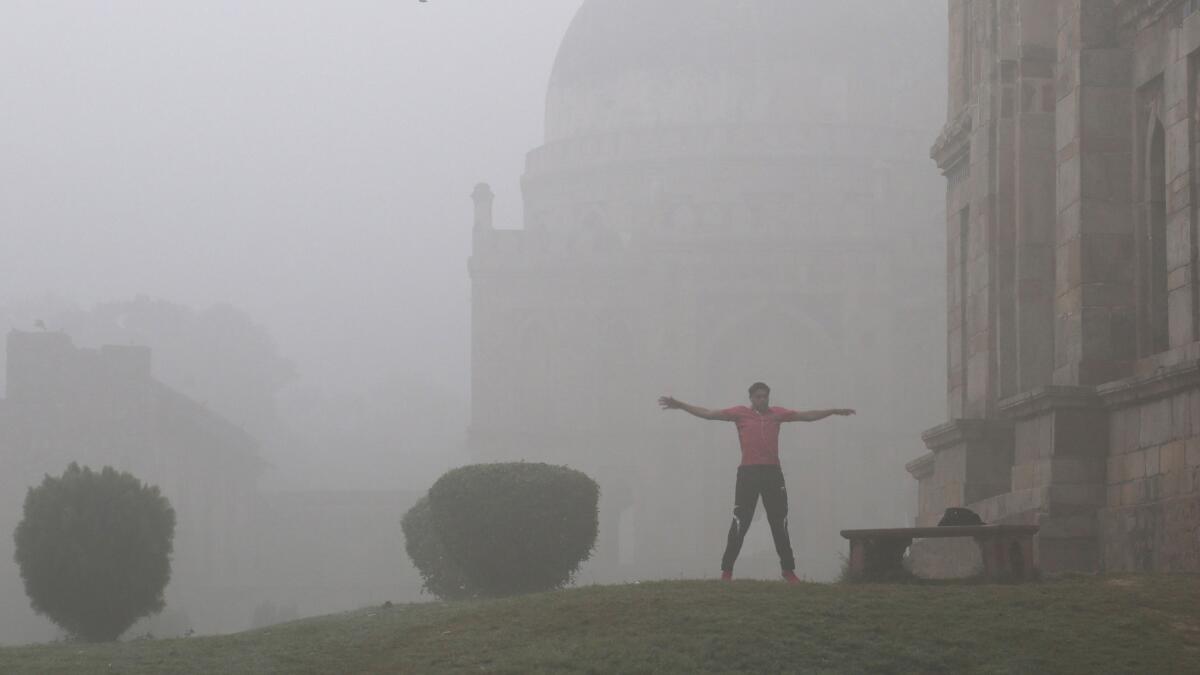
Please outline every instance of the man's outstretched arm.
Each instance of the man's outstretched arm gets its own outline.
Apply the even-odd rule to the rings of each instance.
[[[820,420],[830,416],[845,416],[857,414],[854,409],[829,409],[827,410],[791,411],[784,415],[782,421],[787,422],[794,422],[799,421],[808,422]]]
[[[730,416],[718,410],[712,410],[688,404],[669,396],[664,396],[659,398],[658,403],[664,410],[678,409],[686,411],[692,415],[706,420],[727,421],[733,421]]]

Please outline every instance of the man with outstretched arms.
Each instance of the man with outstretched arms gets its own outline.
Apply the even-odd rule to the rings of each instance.
[[[787,527],[788,504],[784,478],[780,467],[778,441],[781,424],[787,422],[808,422],[820,420],[833,415],[853,415],[856,411],[849,409],[798,411],[769,405],[770,387],[758,381],[749,388],[750,407],[740,406],[718,410],[712,410],[688,404],[669,396],[660,397],[659,404],[665,410],[680,409],[702,419],[735,422],[737,429],[743,458],[737,472],[734,513],[721,566],[723,580],[731,580],[733,567],[753,518],[758,500],[761,495],[781,565],[783,578],[791,584],[799,581],[794,572],[795,564]]]

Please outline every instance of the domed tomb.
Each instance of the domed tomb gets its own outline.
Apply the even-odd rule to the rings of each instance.
[[[795,125],[807,123],[878,124],[886,117],[896,127],[927,119],[930,104],[937,113],[941,83],[927,74],[941,72],[936,50],[912,49],[912,40],[927,35],[936,40],[944,22],[944,9],[926,0],[719,0],[588,0],[575,17],[561,45],[551,74],[546,105],[545,142],[632,129],[706,125]],[[895,103],[882,109],[879,100],[890,100]]]

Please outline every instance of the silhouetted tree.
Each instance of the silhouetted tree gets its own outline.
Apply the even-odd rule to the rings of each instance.
[[[61,477],[46,476],[41,485],[28,490],[24,504],[24,516],[15,531],[16,558],[32,608],[78,638],[90,641],[110,641],[119,638],[137,619],[163,610],[163,591],[169,580],[176,514],[158,487],[144,484],[133,475],[105,467],[99,472],[72,463]]]

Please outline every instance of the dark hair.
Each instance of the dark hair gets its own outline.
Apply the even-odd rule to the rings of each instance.
[[[753,396],[757,390],[765,390],[769,395],[770,391],[770,387],[762,382],[756,382],[749,387],[749,395]]]

